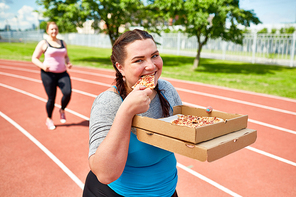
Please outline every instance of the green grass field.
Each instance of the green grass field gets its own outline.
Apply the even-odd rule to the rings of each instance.
[[[200,66],[195,70],[192,69],[194,58],[190,57],[171,55],[165,54],[161,54],[164,64],[162,76],[172,78],[198,82],[226,87],[279,96],[296,99],[296,68],[268,65],[246,63],[242,62],[208,59],[201,59]],[[111,49],[106,49],[90,47],[68,45],[68,52],[73,65],[85,66],[89,66],[101,68],[113,69],[110,59]],[[0,43],[0,59],[7,59],[16,60],[31,61],[31,57],[35,48],[38,43]]]

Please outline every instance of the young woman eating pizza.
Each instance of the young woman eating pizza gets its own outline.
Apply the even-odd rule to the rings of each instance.
[[[174,153],[143,143],[137,140],[135,130],[132,126],[132,120],[135,115],[147,116],[156,119],[169,116],[173,113],[172,108],[177,105],[181,105],[182,102],[175,88],[167,81],[160,78],[162,72],[163,62],[153,37],[145,31],[135,29],[125,33],[116,40],[112,48],[111,60],[116,73],[116,84],[98,96],[93,103],[91,111],[89,127],[89,164],[91,170],[86,179],[83,195],[85,197],[106,196],[110,197],[117,196],[147,196],[177,197],[176,188],[178,177],[177,175],[176,160]],[[154,82],[155,88],[150,89],[140,84],[132,88],[140,78],[147,75],[154,75]]]

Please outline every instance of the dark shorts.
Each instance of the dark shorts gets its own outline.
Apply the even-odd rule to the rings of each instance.
[[[96,176],[92,171],[90,171],[87,176],[83,192],[83,197],[123,197],[114,191],[107,185],[100,183]],[[175,193],[171,196],[174,197],[178,197],[176,190]]]

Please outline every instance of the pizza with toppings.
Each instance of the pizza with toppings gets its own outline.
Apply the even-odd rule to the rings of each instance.
[[[170,122],[173,124],[179,125],[182,126],[186,126],[196,128],[194,127],[199,127],[207,125],[209,125],[220,122],[224,122],[225,121],[221,118],[215,117],[205,117],[189,115],[178,115],[178,118]]]
[[[155,87],[154,78],[154,74],[150,75],[145,75],[140,78],[136,83],[133,87],[132,85],[133,90],[137,85],[141,84],[140,85],[147,87],[146,88],[154,89]]]

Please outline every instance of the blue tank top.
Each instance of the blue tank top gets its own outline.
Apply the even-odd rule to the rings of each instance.
[[[126,165],[124,170],[121,176],[115,181],[109,184],[109,187],[122,196],[134,197],[146,197],[155,196],[168,197],[172,196],[176,188],[178,178],[177,175],[176,163],[176,159],[173,153],[158,148],[144,143],[138,140],[135,134],[131,133],[130,142],[129,153]]]
[[[175,191],[178,179],[176,166],[177,162],[174,154],[173,153],[156,147],[139,141],[134,133],[131,133],[130,140],[128,156],[125,168],[121,176],[115,181],[109,184],[109,187],[119,194],[123,196],[132,197],[148,197],[152,196],[171,197]],[[153,106],[158,104],[159,100],[153,99],[150,105]],[[149,113],[149,110],[154,110],[150,108],[147,113]]]

